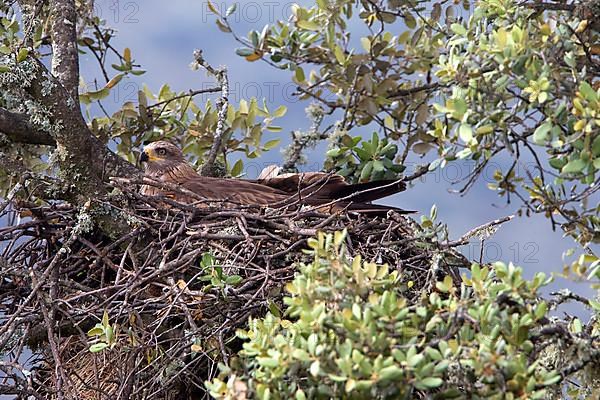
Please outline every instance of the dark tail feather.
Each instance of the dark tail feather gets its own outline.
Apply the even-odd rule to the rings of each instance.
[[[345,198],[356,203],[365,203],[385,197],[405,190],[406,186],[405,183],[397,180],[381,180],[342,186],[332,194],[334,198],[340,199]]]

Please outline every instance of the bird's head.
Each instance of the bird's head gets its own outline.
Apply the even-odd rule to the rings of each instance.
[[[147,172],[162,171],[167,171],[171,169],[185,161],[182,151],[178,147],[171,143],[166,141],[156,141],[145,146],[140,158],[140,162],[143,163]]]

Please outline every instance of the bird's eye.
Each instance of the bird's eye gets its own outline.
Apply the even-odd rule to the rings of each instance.
[[[157,149],[157,154],[161,156],[167,155],[166,154],[166,149],[162,148],[158,148],[160,149]]]

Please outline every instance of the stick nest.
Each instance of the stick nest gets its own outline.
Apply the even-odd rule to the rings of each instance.
[[[38,205],[21,202],[3,214],[11,221],[0,232],[0,351],[5,357],[0,369],[7,379],[0,380],[0,392],[18,397],[91,399],[138,398],[199,398],[204,394],[203,381],[216,374],[216,364],[226,360],[242,346],[234,333],[237,328],[244,327],[249,317],[263,315],[267,310],[282,309],[283,285],[292,279],[299,262],[307,261],[306,240],[320,231],[348,230],[347,245],[351,252],[379,263],[387,263],[400,271],[409,298],[434,290],[436,281],[447,274],[458,280],[457,267],[465,265],[466,260],[452,250],[439,244],[409,218],[391,212],[387,218],[320,214],[310,210],[256,209],[209,204],[200,207],[178,204],[169,199],[143,198],[122,184],[119,195],[99,206],[112,217],[107,220],[131,226],[130,233],[111,238],[95,225],[98,207],[75,208],[66,204]]]

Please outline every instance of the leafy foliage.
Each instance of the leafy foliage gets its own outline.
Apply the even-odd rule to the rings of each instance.
[[[109,315],[105,310],[101,323],[97,323],[94,327],[87,332],[87,336],[95,338],[94,342],[89,348],[90,352],[94,353],[103,351],[103,350],[108,348],[113,349],[117,342],[116,340],[118,333],[118,328],[116,324],[111,325],[109,321]]]
[[[353,138],[345,134],[340,140],[340,144],[331,149],[327,153],[329,166],[343,176],[348,177],[350,181],[368,182],[373,180],[388,179],[394,178],[404,170],[404,166],[400,165],[394,164],[394,157],[397,151],[397,146],[389,142],[387,138],[380,139],[377,133],[373,133],[371,140],[364,140],[361,136]]]
[[[563,379],[547,359],[535,357],[537,351],[536,328],[547,319],[548,303],[539,300],[539,290],[550,281],[541,272],[529,281],[522,278],[522,269],[510,264],[497,263],[491,268],[472,265],[470,277],[457,287],[449,276],[437,282],[436,287],[414,304],[408,301],[399,282],[401,274],[386,266],[364,261],[360,256],[350,257],[344,244],[345,233],[337,232],[333,235],[320,234],[309,242],[313,261],[300,267],[300,271],[287,287],[285,316],[270,313],[264,318],[251,320],[247,331],[238,331],[238,336],[246,341],[239,359],[222,368],[222,376],[206,384],[215,398],[236,398],[237,391],[248,390],[260,399],[347,398],[415,398],[417,392],[441,398],[454,398],[465,395],[471,398],[547,398],[547,389]]]

